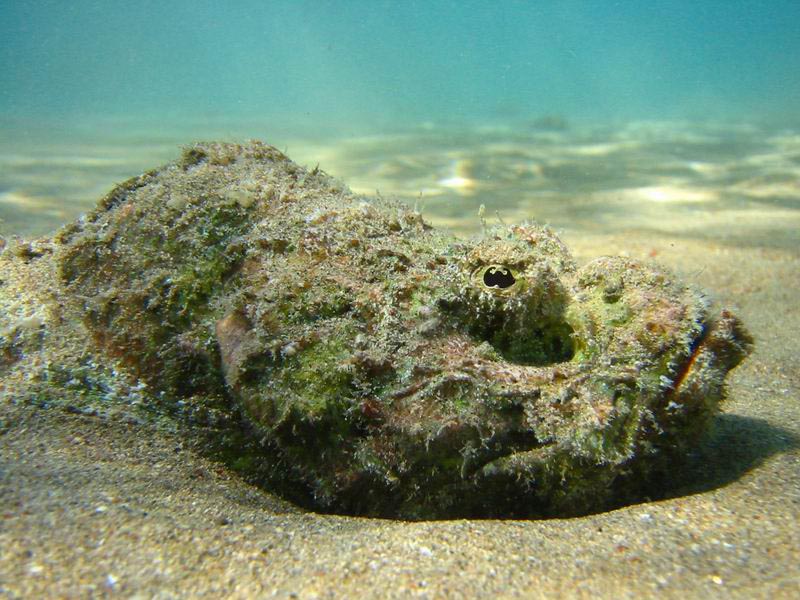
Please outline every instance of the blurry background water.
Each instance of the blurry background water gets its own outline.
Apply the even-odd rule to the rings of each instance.
[[[177,156],[179,146],[199,139],[262,139],[282,149],[301,164],[320,166],[361,193],[394,195],[421,205],[428,220],[467,233],[478,229],[477,209],[481,204],[507,222],[536,217],[573,236],[636,230],[664,236],[716,236],[734,244],[798,245],[800,221],[800,3],[792,0],[515,1],[247,0],[226,3],[208,0],[0,1],[0,231],[5,234],[43,235],[88,209],[115,183]]]

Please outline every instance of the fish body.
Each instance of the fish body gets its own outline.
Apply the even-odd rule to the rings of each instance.
[[[397,202],[359,197],[319,170],[304,170],[271,146],[197,143],[177,161],[117,186],[86,218],[64,228],[54,239],[52,253],[61,295],[79,316],[99,356],[121,362],[167,403],[220,401],[243,420],[238,426],[262,442],[263,451],[284,480],[302,488],[318,509],[345,513],[408,518],[572,515],[614,506],[693,445],[708,428],[722,398],[724,377],[747,355],[752,341],[736,317],[711,305],[706,298],[659,267],[620,257],[602,257],[578,268],[563,243],[549,229],[532,223],[492,228],[474,240],[457,239],[428,225],[417,212]]]

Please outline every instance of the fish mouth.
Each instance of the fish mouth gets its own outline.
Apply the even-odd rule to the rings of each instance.
[[[529,421],[530,409],[540,400],[544,387],[575,378],[582,380],[586,373],[586,366],[567,361],[555,361],[547,366],[536,366],[504,358],[486,341],[459,333],[431,341],[425,352],[438,358],[426,369],[417,369],[417,379],[391,393],[393,411],[385,424],[388,436],[396,435],[408,440],[408,446],[416,447],[409,462],[420,465],[419,470],[438,460],[446,460],[462,480],[480,478],[487,465],[519,455],[532,455],[555,443],[551,438],[542,439]]]
[[[695,430],[702,432],[715,411],[726,373],[745,357],[752,342],[736,318],[724,311],[716,316],[703,315],[694,329],[694,337],[677,356],[669,379],[651,377],[658,365],[644,366],[574,358],[545,365],[532,365],[502,357],[490,343],[459,332],[430,341],[424,353],[438,358],[405,386],[392,393],[392,410],[384,427],[385,436],[403,439],[404,463],[413,466],[403,472],[433,472],[435,481],[461,481],[485,490],[495,486],[512,496],[537,478],[555,476],[546,470],[546,465],[602,459],[598,464],[621,464],[630,458],[627,440],[644,436],[655,445],[672,444],[673,434],[691,439]],[[590,440],[602,438],[607,447],[601,451],[592,446],[578,452],[568,436],[562,436],[563,418],[582,422],[575,434]],[[635,417],[647,411],[657,424],[650,429]],[[667,409],[673,402],[686,408]]]
[[[469,351],[475,342],[459,337],[439,348],[449,359],[449,373],[443,374],[434,368],[432,374],[392,393],[394,411],[384,424],[386,436],[403,438],[409,464],[415,464],[414,470],[420,472],[441,463],[447,463],[449,472],[463,481],[472,479],[488,464],[505,457],[537,450],[548,444],[540,439],[529,425],[526,416],[529,405],[540,397],[539,382],[549,378],[548,369],[521,366],[485,358]]]
[[[484,441],[479,449],[468,448],[463,452],[462,477],[483,480],[510,477],[537,464],[543,464],[558,444],[553,438],[541,439],[527,421],[524,407],[540,401],[543,385],[562,380],[568,388],[568,381],[579,387],[592,380],[592,365],[565,361],[544,366],[534,367],[505,360],[495,363],[497,372],[512,373],[515,383],[510,383],[495,395],[495,400],[504,405],[507,413],[506,428]],[[675,420],[666,407],[679,403],[686,405],[692,415],[697,408],[702,408],[705,415],[711,413],[722,395],[722,383],[728,371],[741,362],[750,350],[752,340],[742,328],[740,321],[724,310],[721,315],[704,319],[684,356],[669,379],[663,377],[661,392],[653,407],[660,414],[656,417],[666,423]],[[632,368],[615,373],[609,380],[632,389],[641,373]],[[500,376],[496,374],[490,378],[496,382]],[[598,423],[601,430],[605,425]]]

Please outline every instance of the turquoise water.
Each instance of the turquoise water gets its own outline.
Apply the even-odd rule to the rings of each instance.
[[[592,167],[589,179],[578,164],[548,180],[537,150],[618,143],[634,123],[651,123],[630,143],[650,146],[687,134],[673,151],[656,150],[686,164],[721,160],[716,146],[736,137],[732,159],[746,162],[760,140],[776,139],[794,149],[800,114],[800,3],[792,1],[750,2],[737,0],[476,2],[472,1],[243,1],[227,3],[204,1],[77,2],[3,0],[0,6],[0,214],[6,233],[42,234],[90,207],[112,183],[176,156],[178,145],[195,140],[260,138],[282,148],[302,164],[316,163],[362,190],[434,197],[449,220],[479,204],[497,202],[503,191],[525,189],[531,177],[497,188],[511,167],[541,174],[561,203],[571,203],[575,189],[606,189],[613,181],[624,189],[642,181],[619,182],[635,153],[621,161],[599,152],[605,168]],[[510,160],[505,144],[534,155],[522,167]],[[520,207],[517,193],[513,211],[548,212],[534,199]],[[792,178],[792,154],[781,177]],[[740,144],[742,127],[750,128],[746,145]],[[713,141],[698,142],[711,128]]]
[[[116,115],[168,121],[188,115],[210,119],[235,116],[286,119],[316,128],[343,127],[361,131],[422,121],[520,118],[553,113],[572,119],[635,119],[750,117],[797,120],[800,102],[800,2],[780,0],[768,2],[734,0],[477,2],[473,1],[242,1],[227,3],[215,1],[3,1],[0,22],[0,108],[4,116],[58,117]]]

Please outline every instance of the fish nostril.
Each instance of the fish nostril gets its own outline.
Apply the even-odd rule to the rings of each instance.
[[[516,279],[510,269],[506,267],[498,265],[491,265],[484,270],[483,275],[483,282],[486,287],[497,289],[507,289],[511,287],[516,283]]]

